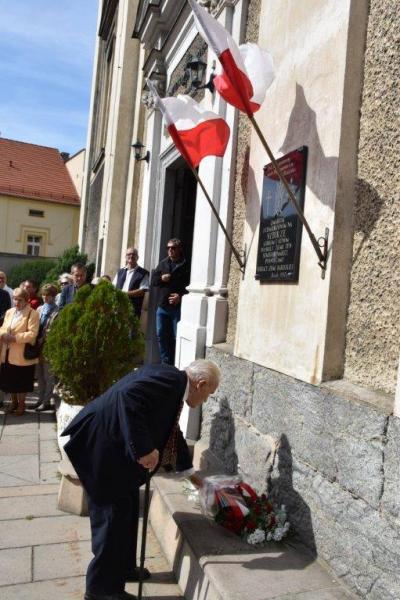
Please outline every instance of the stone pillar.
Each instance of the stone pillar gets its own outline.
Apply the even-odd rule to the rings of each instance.
[[[227,307],[227,283],[230,255],[229,245],[199,185],[197,191],[192,260],[191,279],[188,295],[183,297],[181,321],[178,325],[175,364],[181,368],[186,366],[193,360],[204,356],[206,345],[224,341],[226,337]],[[226,119],[231,128],[231,137],[224,158],[205,157],[199,168],[199,174],[210,197],[226,229],[230,232],[231,218],[231,203],[236,145],[237,114],[234,108],[228,107],[218,94],[212,97],[208,94],[203,100],[203,104]],[[219,19],[226,29],[232,32],[236,39],[240,39],[243,11],[240,1],[234,12],[232,7],[225,8]],[[184,407],[180,423],[185,436],[190,439],[198,439],[200,420],[200,411]],[[209,66],[215,58],[209,48]]]
[[[131,32],[132,23],[136,13],[136,3],[125,0],[119,3],[117,33],[115,44],[115,56],[114,63],[106,146],[105,151],[105,166],[102,201],[103,206],[102,217],[104,225],[104,243],[101,267],[101,272],[113,275],[120,266],[121,248],[124,220],[125,216],[124,209],[130,158],[133,121],[135,110],[135,98],[138,76],[138,71],[140,51],[139,41],[132,39]]]
[[[151,156],[149,164],[142,167],[145,171],[143,178],[142,199],[140,219],[140,227],[138,248],[141,259],[141,264],[148,269],[152,269],[158,260],[153,256],[154,232],[155,229],[154,224],[158,174],[162,121],[162,116],[160,110],[153,110],[147,114],[146,132],[146,136],[143,143]]]

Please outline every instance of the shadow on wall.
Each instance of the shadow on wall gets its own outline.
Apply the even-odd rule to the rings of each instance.
[[[310,509],[299,493],[293,488],[293,462],[290,444],[286,435],[282,434],[279,440],[279,446],[277,452],[277,463],[273,461],[274,468],[272,473],[267,460],[265,463],[266,469],[258,483],[264,487],[275,503],[285,505],[292,530],[301,541],[310,550],[313,557],[317,555],[315,539],[313,530],[311,513]],[[238,474],[240,455],[240,448],[236,449],[235,442],[235,423],[233,413],[226,397],[219,397],[219,409],[213,412],[210,430],[209,447],[211,451],[224,466],[225,474]],[[247,471],[257,470],[257,464],[244,465]],[[243,449],[244,456],[248,449]],[[255,488],[259,489],[259,485],[255,484]],[[275,568],[280,568],[277,562]],[[254,460],[258,459],[254,453]],[[254,484],[253,480],[248,483]]]
[[[353,265],[357,260],[364,246],[368,241],[379,219],[385,200],[378,193],[375,188],[366,181],[362,179],[358,179],[356,185],[356,191],[354,211],[354,234],[360,233],[363,237],[353,257]]]
[[[287,435],[281,434],[280,443],[278,450],[278,476],[272,475],[268,487],[268,491],[273,501],[280,505],[284,504],[287,510],[288,518],[294,531],[315,557],[317,552],[313,529],[311,512],[309,507],[300,495],[294,488],[293,483],[293,462],[291,448]]]
[[[338,163],[338,157],[325,155],[318,132],[316,112],[311,108],[306,99],[303,87],[296,83],[296,90],[295,101],[290,116],[284,141],[279,151],[283,155],[304,145],[309,148],[306,185],[321,203],[334,209],[336,194],[336,183]],[[247,249],[247,254],[249,254],[260,218],[260,197],[258,192],[262,177],[262,173],[255,174],[249,163],[250,152],[248,145],[245,151],[241,182],[242,193],[246,201],[246,221],[252,232],[252,236]],[[269,164],[269,158],[265,153],[265,165]]]
[[[235,447],[235,425],[232,411],[229,405],[229,400],[223,396],[218,398],[219,402],[219,409],[213,415],[210,431],[210,450],[223,464],[225,469],[225,473],[235,475],[238,471],[238,458]]]
[[[336,182],[338,163],[338,157],[332,156],[325,156],[318,132],[317,123],[317,117],[316,113],[307,102],[303,87],[296,83],[296,89],[295,102],[292,109],[284,142],[279,150],[283,155],[299,147],[306,145],[309,149],[306,185],[321,203],[334,209],[336,194]]]

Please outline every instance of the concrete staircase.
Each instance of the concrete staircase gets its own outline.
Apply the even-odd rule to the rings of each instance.
[[[171,569],[174,573],[183,596],[188,600],[347,600],[355,597],[342,587],[327,567],[314,559],[303,546],[294,542],[272,543],[261,551],[253,548],[203,515],[184,493],[182,481],[168,475],[159,475],[153,478],[154,486],[150,512],[151,524]]]

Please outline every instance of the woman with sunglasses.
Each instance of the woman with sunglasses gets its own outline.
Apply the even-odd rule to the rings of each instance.
[[[15,412],[17,416],[22,416],[25,411],[25,403],[26,393],[33,391],[35,366],[39,359],[28,360],[24,358],[25,343],[34,343],[37,337],[39,329],[39,316],[36,310],[32,309],[28,303],[29,295],[25,289],[15,288],[13,294],[14,307],[6,311],[4,322],[0,329],[0,342],[1,346],[0,361],[0,390],[11,394],[11,404],[7,411],[9,413]]]

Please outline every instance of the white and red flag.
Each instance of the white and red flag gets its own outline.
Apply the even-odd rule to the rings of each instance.
[[[254,43],[248,43],[238,46],[226,29],[203,8],[197,4],[196,0],[188,0],[194,14],[196,26],[199,32],[217,56],[223,68],[223,73],[214,79],[214,85],[222,97],[229,103],[251,116],[259,109],[265,98],[266,92],[275,77],[273,62],[271,54]]]
[[[204,108],[189,96],[185,95],[179,95],[175,97],[160,98],[152,81],[148,79],[148,85],[155,99],[156,106],[160,109],[164,117],[169,132],[178,150],[191,167],[196,168],[205,156],[212,155],[220,157],[224,155],[230,134],[229,126],[224,119],[217,114]]]

